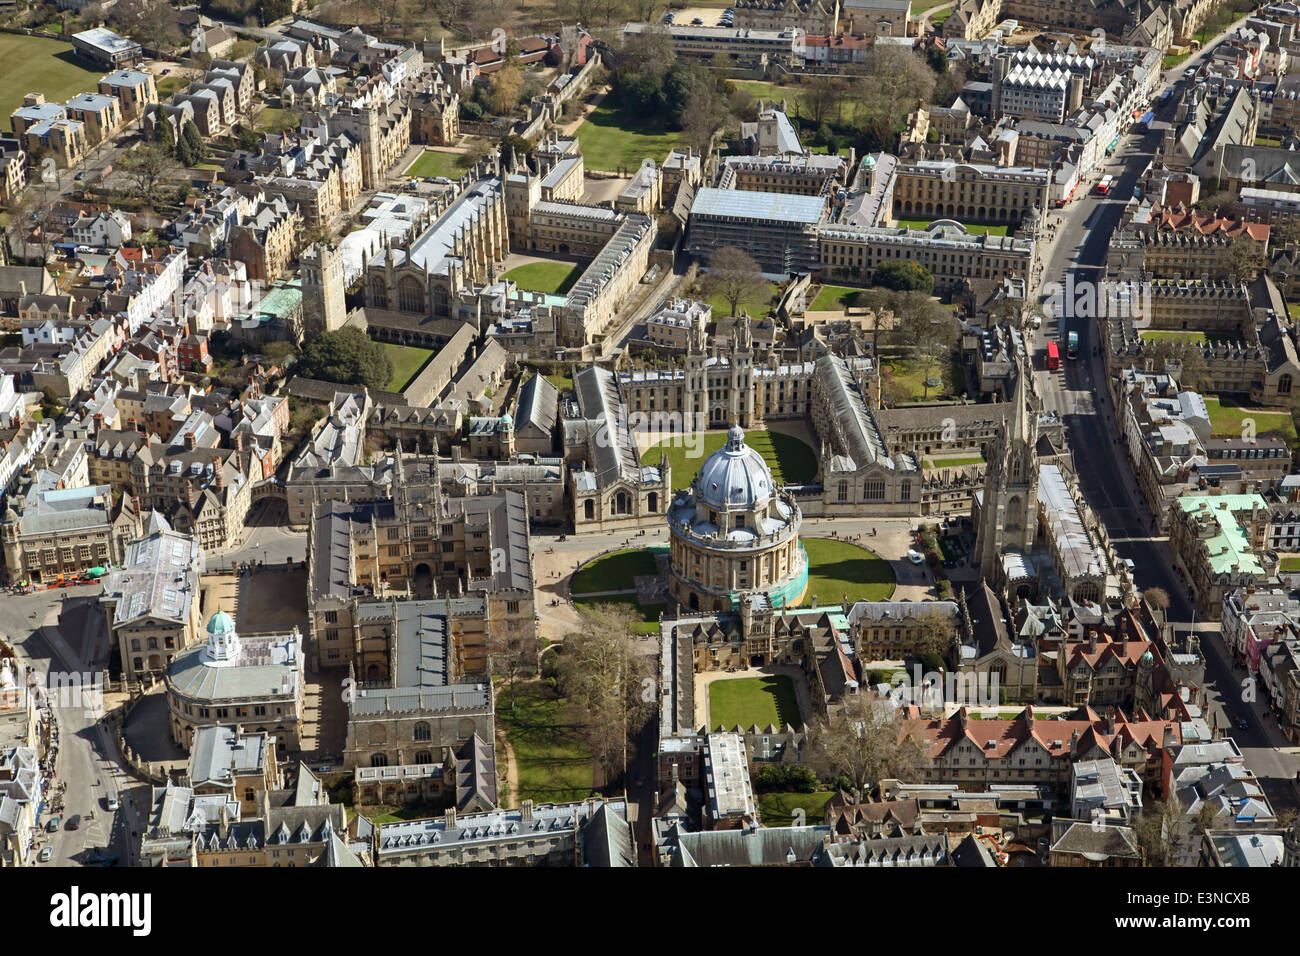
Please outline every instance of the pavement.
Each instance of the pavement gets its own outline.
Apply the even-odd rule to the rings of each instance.
[[[1275,720],[1262,716],[1263,703],[1242,701],[1241,686],[1245,671],[1234,672],[1216,621],[1196,620],[1185,578],[1166,538],[1152,535],[1152,517],[1134,482],[1132,470],[1119,443],[1119,433],[1098,332],[1090,319],[1069,316],[1059,319],[1050,316],[1031,338],[1034,355],[1042,354],[1049,340],[1063,341],[1069,329],[1079,332],[1079,360],[1064,362],[1058,371],[1038,370],[1034,373],[1044,409],[1061,414],[1067,440],[1075,455],[1087,448],[1086,467],[1077,468],[1081,491],[1105,527],[1120,557],[1134,561],[1136,588],[1160,587],[1170,595],[1169,619],[1180,633],[1196,629],[1205,661],[1206,719],[1219,728],[1227,728],[1277,811],[1298,806],[1294,781],[1300,768],[1300,757],[1277,729]],[[1114,157],[1101,172],[1116,176],[1116,184],[1107,198],[1089,193],[1048,217],[1058,223],[1056,236],[1044,258],[1044,281],[1064,282],[1070,272],[1078,282],[1100,279],[1111,236],[1141,172],[1154,156],[1174,110],[1160,110],[1148,133],[1125,135]],[[1188,67],[1197,65],[1226,35],[1226,31],[1165,77],[1175,80]],[[1244,714],[1250,715],[1248,730],[1239,730],[1236,720]]]

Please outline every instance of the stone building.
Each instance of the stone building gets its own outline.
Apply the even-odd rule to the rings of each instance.
[[[1170,545],[1188,571],[1198,608],[1206,616],[1219,615],[1225,595],[1232,591],[1265,583],[1276,570],[1276,560],[1268,558],[1264,551],[1270,521],[1267,502],[1258,493],[1236,494],[1184,495],[1172,504],[1170,522]]]
[[[299,750],[302,731],[304,662],[301,636],[296,628],[289,634],[269,633],[240,636],[230,615],[218,609],[207,622],[207,643],[189,648],[176,655],[166,673],[166,695],[171,736],[179,746],[190,750],[196,732],[203,727],[236,722],[252,727],[253,732],[274,735],[281,756]]]
[[[800,509],[792,495],[778,489],[764,458],[745,444],[743,429],[732,426],[725,446],[708,457],[689,488],[675,497],[668,511],[670,538],[669,591],[677,602],[693,611],[734,611],[745,601],[756,600],[768,607],[798,605],[807,586],[808,559],[798,538],[801,521]]]
[[[139,536],[142,528],[139,502],[130,495],[121,495],[115,504],[111,488],[101,483],[85,487],[47,490],[36,488],[8,500],[0,533],[3,544],[6,574],[10,582],[48,583],[62,577],[77,578],[92,567],[120,563],[129,542]]]

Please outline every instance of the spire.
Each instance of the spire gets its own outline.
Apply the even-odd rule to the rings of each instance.
[[[1017,363],[1016,382],[1012,400],[1011,418],[1008,424],[1007,439],[1007,452],[1011,453],[1017,445],[1032,444],[1029,408],[1030,398],[1028,387],[1028,371],[1019,359]]]

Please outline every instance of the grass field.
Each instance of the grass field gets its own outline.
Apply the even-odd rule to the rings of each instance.
[[[263,132],[277,133],[296,128],[300,120],[299,114],[291,110],[271,107],[264,107],[258,114],[254,122],[257,128]]]
[[[578,128],[577,132],[587,168],[610,171],[622,168],[633,170],[640,167],[642,159],[649,157],[661,164],[671,149],[681,143],[681,136],[679,132],[648,128],[626,113],[601,105],[594,110]]]
[[[1246,422],[1253,421],[1254,435],[1261,436],[1275,433],[1294,446],[1297,440],[1297,434],[1291,415],[1285,412],[1262,411],[1252,407],[1235,405],[1228,400],[1206,397],[1205,400],[1212,424],[1213,437],[1242,437],[1248,433]]]
[[[884,370],[891,380],[902,384],[907,390],[910,401],[923,401],[954,397],[960,392],[952,386],[956,378],[952,364],[937,363],[928,369],[910,359],[892,359],[884,364]],[[942,383],[940,386],[927,388],[925,382],[930,378],[940,379]]]
[[[826,311],[841,310],[851,303],[852,297],[863,291],[862,289],[830,285],[822,286],[809,308],[810,311]]]
[[[169,75],[156,77],[156,86],[160,100],[165,100],[177,91],[188,85],[192,78],[186,73],[173,67]]]
[[[393,374],[388,387],[389,391],[398,392],[402,391],[435,353],[429,349],[383,343],[383,347],[393,366]]]
[[[1290,573],[1300,571],[1300,556],[1289,556],[1280,558],[1279,567],[1279,571]]]
[[[983,464],[986,460],[980,456],[957,456],[959,457],[935,458],[929,458],[925,460],[924,467],[927,469],[933,468],[956,467]]]
[[[444,177],[457,180],[465,171],[459,164],[460,155],[427,149],[405,170],[405,175],[418,178],[429,177]]]
[[[781,727],[788,723],[796,727],[802,724],[797,699],[791,679],[783,675],[765,675],[760,677],[717,680],[709,684],[709,726],[713,728],[722,727],[730,729],[738,725],[744,729],[756,725],[761,729],[771,725]]]
[[[1010,227],[1005,225],[979,224],[962,222],[968,233],[975,235],[990,234],[996,236],[1007,236]],[[906,227],[917,230],[924,230],[937,219],[900,219],[898,221],[899,226]]]
[[[570,592],[575,595],[579,595],[602,591],[621,590],[635,588],[635,578],[639,576],[651,576],[657,574],[657,565],[652,553],[645,549],[628,549],[607,554],[596,558],[579,569],[572,578]]]
[[[804,538],[802,542],[809,557],[809,581],[803,604],[810,605],[815,595],[819,605],[838,604],[847,596],[850,602],[861,600],[877,601],[886,600],[894,593],[897,578],[889,563],[868,550],[843,541],[821,538]]]
[[[800,484],[808,482],[815,476],[817,464],[813,450],[800,439],[779,433],[763,431],[750,431],[745,434],[745,443],[759,452],[772,470],[775,481],[782,484]],[[689,447],[683,447],[683,436],[675,436],[653,446],[642,455],[642,464],[653,465],[658,463],[660,450],[666,452],[672,471],[671,479],[675,489],[686,488],[697,474],[705,459],[726,442],[726,432],[720,431],[692,435]]]
[[[501,277],[513,281],[522,289],[558,295],[565,295],[581,276],[584,266],[561,262],[534,262],[509,270]]]
[[[27,92],[43,93],[47,102],[63,102],[80,92],[96,92],[99,79],[107,72],[84,64],[75,57],[70,42],[11,34],[0,34],[0,118],[6,133],[11,132],[10,114],[21,106]]]
[[[1139,333],[1141,338],[1151,341],[1166,341],[1185,342],[1197,344],[1232,342],[1240,342],[1242,336],[1230,333],[1211,333],[1196,331],[1170,330],[1143,330]]]
[[[820,791],[812,793],[776,792],[758,794],[760,817],[763,825],[767,827],[791,826],[794,822],[794,813],[797,808],[803,810],[802,823],[808,825],[820,825],[824,818],[824,806],[834,794],[834,791]]]
[[[940,11],[932,15],[929,21],[932,26],[937,29],[952,15],[955,9],[951,8]]]
[[[550,685],[542,681],[520,682],[513,689],[501,688],[497,696],[498,724],[504,729],[515,755],[521,799],[531,799],[536,803],[580,800],[592,793],[593,771],[591,755],[579,742],[572,726],[565,723],[564,702],[556,697]]]
[[[780,293],[780,285],[770,281],[766,286],[755,294],[741,299],[737,304],[737,312],[743,311],[755,318],[765,317],[772,307],[772,297]],[[701,285],[697,290],[693,297],[706,302],[712,307],[714,321],[732,317],[730,303],[720,294],[705,295]]]

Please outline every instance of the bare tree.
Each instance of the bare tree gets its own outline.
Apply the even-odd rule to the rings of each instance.
[[[119,166],[131,181],[136,195],[147,203],[155,197],[155,189],[163,179],[178,166],[164,148],[152,143],[144,143],[125,154]]]
[[[1134,828],[1142,853],[1144,866],[1161,867],[1174,865],[1194,837],[1193,821],[1183,810],[1177,799],[1158,801],[1145,807],[1135,822]]]
[[[867,793],[887,778],[906,778],[927,762],[928,758],[916,740],[904,733],[901,711],[884,700],[859,694],[845,697],[809,734],[809,742],[816,757],[834,776],[845,775],[858,792]]]
[[[864,77],[856,82],[854,92],[855,112],[858,125],[866,132],[883,141],[889,140],[911,112],[929,99],[935,83],[935,74],[910,48],[876,45],[868,52]]]
[[[1150,587],[1141,592],[1142,599],[1150,606],[1159,610],[1167,610],[1170,606],[1170,597],[1167,591],[1162,588],[1156,587]]]
[[[567,635],[561,652],[560,681],[563,692],[569,700],[584,737],[603,771],[606,782],[612,782],[626,771],[628,739],[642,729],[658,697],[653,684],[651,658],[637,651],[633,630],[636,619],[626,606],[598,605],[582,611],[583,625],[581,630]]]
[[[695,148],[705,160],[711,152],[714,138],[729,118],[728,103],[711,80],[707,78],[700,78],[693,84],[682,118],[683,133],[688,144]]]
[[[704,281],[707,291],[721,295],[728,303],[733,317],[737,314],[739,302],[747,297],[759,295],[767,288],[760,265],[741,249],[731,246],[726,246],[715,250],[709,259],[709,266]]]

